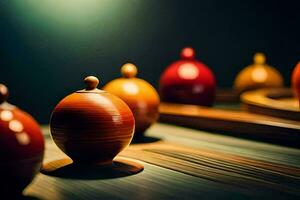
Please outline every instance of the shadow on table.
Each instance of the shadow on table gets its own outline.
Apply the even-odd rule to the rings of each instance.
[[[37,197],[31,196],[29,196],[25,195],[27,196],[23,196],[17,199],[20,200],[43,200]]]
[[[40,198],[28,195],[19,195],[13,196],[6,194],[1,194],[1,199],[6,200],[43,200],[41,199]]]
[[[129,160],[121,158],[116,158],[111,165],[107,165],[103,166],[99,165],[85,165],[75,164],[71,159],[67,158],[66,159],[56,160],[48,163],[43,166],[41,170],[43,174],[56,177],[72,179],[92,180],[103,179],[108,179],[124,177],[133,175],[143,171],[144,167],[140,164],[136,162]]]
[[[140,144],[151,143],[161,141],[161,139],[159,138],[147,136],[141,135],[143,136],[135,137],[134,137],[131,143],[132,144]]]

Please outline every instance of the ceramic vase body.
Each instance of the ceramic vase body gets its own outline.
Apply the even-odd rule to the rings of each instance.
[[[32,181],[34,177],[40,170],[44,154],[44,141],[42,133],[38,124],[29,114],[5,102],[0,105],[0,157],[1,161],[0,166],[1,188],[1,194],[16,196],[20,195],[26,186]]]
[[[297,65],[296,65],[292,74],[292,86],[295,93],[295,95],[299,100],[299,107],[300,105],[300,63],[299,61]]]
[[[162,101],[178,103],[189,104],[193,104],[205,106],[212,106],[215,99],[216,87],[216,83],[215,78],[211,70],[204,64],[194,59],[194,57],[182,56],[182,59],[176,62],[171,64],[162,74],[160,80],[160,86],[159,90]]]
[[[64,98],[55,108],[52,114],[50,123],[52,138],[59,148],[69,156],[70,156],[75,163],[88,164],[110,164],[115,156],[130,143],[133,136],[134,128],[134,118],[128,106],[120,99],[106,92],[98,92],[101,90],[97,90],[96,92],[91,91],[89,92],[76,92]]]
[[[253,64],[246,67],[241,71],[239,73],[236,77],[235,81],[234,82],[234,89],[240,93],[244,92],[245,91],[257,89],[262,88],[274,88],[283,87],[284,83],[283,79],[279,71],[272,67],[266,64],[266,59],[264,54],[262,53],[256,53],[254,56],[253,61],[254,59]]]
[[[135,129],[135,133],[134,137],[139,137],[143,135],[144,131],[150,127],[154,122],[156,122],[159,116],[159,112],[158,110],[160,101],[159,96],[154,88],[150,84],[143,80],[138,78],[119,78],[112,81],[103,87],[103,90],[107,91],[117,96],[123,100],[130,108],[133,113],[135,120],[136,124]]]

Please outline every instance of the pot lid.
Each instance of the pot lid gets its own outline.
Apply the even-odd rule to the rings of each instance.
[[[128,63],[124,64],[121,68],[121,73],[124,78],[134,78],[137,74],[138,71],[136,66],[134,64],[130,63]]]
[[[0,84],[0,109],[12,110],[16,108],[16,106],[10,104],[6,101],[9,95],[9,91],[7,87],[3,84]]]
[[[5,102],[8,97],[9,91],[8,93],[8,89],[4,84],[0,84],[0,104],[4,102]]]
[[[269,65],[266,62],[266,55],[264,53],[258,52],[259,53],[255,53],[253,57],[253,64],[249,65],[249,67],[273,67]]]
[[[145,80],[136,77],[138,70],[136,66],[131,63],[127,63],[122,66],[120,72],[121,70],[122,77],[113,80],[106,84],[103,88],[103,89],[111,94],[118,96],[126,102],[130,101],[135,103],[140,102],[148,102],[148,100],[153,100],[154,98],[156,102],[159,102],[159,97],[154,87],[149,83]]]
[[[181,81],[186,81],[186,83],[192,83],[196,80],[202,82],[201,84],[208,83],[213,83],[215,82],[215,78],[212,70],[204,63],[203,62],[196,59],[196,55],[195,50],[191,47],[186,47],[181,50],[180,55],[180,59],[168,65],[169,66],[165,69],[160,78],[160,84],[175,85],[181,85],[184,83]]]
[[[266,59],[266,55],[263,53],[259,52],[253,55],[253,62],[252,64],[247,66],[239,72],[235,79],[234,84],[234,88],[239,91],[243,91],[256,89],[264,87],[282,87],[284,84],[283,78],[280,72],[275,68],[267,64]]]
[[[99,83],[99,79],[97,77],[93,76],[87,76],[84,80],[84,82],[86,86],[86,88],[81,90],[76,91],[76,93],[105,93],[106,91],[101,90],[97,88],[97,87]]]

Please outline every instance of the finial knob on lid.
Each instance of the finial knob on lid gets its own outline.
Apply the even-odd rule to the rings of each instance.
[[[4,102],[4,100],[5,102],[7,98],[9,93],[8,90],[8,89],[4,84],[0,84],[0,104]]]
[[[136,76],[137,72],[137,68],[134,64],[130,63],[127,63],[123,65],[121,69],[121,75],[122,73],[123,77],[128,78],[132,78]]]
[[[193,48],[189,47],[186,47],[182,49],[181,54],[181,58],[184,59],[194,59],[195,57],[195,50]]]
[[[92,90],[96,89],[99,83],[99,79],[97,77],[93,76],[87,76],[84,80],[85,85],[86,83],[86,90]]]
[[[261,53],[257,53],[255,54],[253,60],[254,58],[254,63],[257,64],[265,64],[266,60],[266,58],[265,54]]]

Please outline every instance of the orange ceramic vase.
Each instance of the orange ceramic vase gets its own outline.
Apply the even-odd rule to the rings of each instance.
[[[300,62],[298,62],[298,63],[294,69],[293,73],[292,74],[292,86],[296,95],[296,96],[299,100],[299,107],[300,105]]]
[[[20,196],[24,188],[32,181],[34,177],[39,171],[42,163],[44,152],[44,141],[42,133],[38,124],[29,114],[6,102],[6,99],[8,95],[8,89],[2,84],[0,84],[0,161],[0,172],[1,182],[0,192],[2,197],[9,199],[13,199],[13,196]],[[6,197],[10,195],[10,198]]]
[[[130,63],[128,63],[122,66],[121,71],[123,77],[114,80],[110,82],[103,87],[103,90],[107,91],[119,97],[126,102],[132,111],[134,115],[136,124],[135,131],[135,138],[143,136],[144,131],[148,128],[157,120],[159,116],[159,112],[158,110],[160,101],[159,96],[155,89],[147,82],[141,79],[135,77],[137,73],[137,69],[136,66]]]
[[[135,123],[133,115],[129,107],[119,98],[105,91],[97,89],[99,81],[96,77],[90,76],[85,79],[86,88],[69,95],[60,101],[53,111],[50,122],[51,133],[54,141],[60,149],[68,155],[76,164],[95,164],[102,165],[111,164],[114,157],[126,147],[130,142],[133,136]]]
[[[280,73],[275,68],[270,66],[266,64],[266,58],[264,54],[262,53],[256,53],[253,58],[254,62],[253,64],[246,67],[238,74],[234,82],[234,89],[240,93],[250,90],[262,88],[274,88],[283,87],[284,83],[283,79]]]

